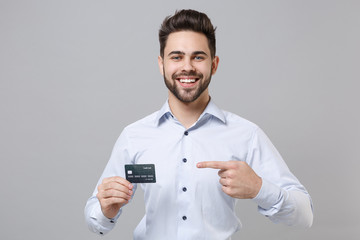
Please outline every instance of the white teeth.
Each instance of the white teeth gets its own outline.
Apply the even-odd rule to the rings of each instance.
[[[180,82],[183,83],[194,83],[195,81],[195,79],[180,79]]]

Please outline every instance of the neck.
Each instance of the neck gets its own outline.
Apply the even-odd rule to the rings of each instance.
[[[198,119],[205,109],[210,100],[210,97],[206,89],[203,93],[199,98],[192,102],[187,103],[183,102],[178,99],[170,92],[169,93],[169,105],[171,110],[174,115],[183,126],[187,129],[193,125]]]

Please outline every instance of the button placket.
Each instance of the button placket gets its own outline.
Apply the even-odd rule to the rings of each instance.
[[[182,148],[181,150],[182,158],[180,159],[181,163],[179,166],[180,168],[180,179],[178,187],[178,194],[179,206],[178,215],[180,219],[182,219],[183,224],[185,224],[184,227],[188,226],[187,221],[189,217],[189,208],[191,205],[191,201],[189,193],[189,179],[191,179],[191,165],[189,164],[191,160],[191,137],[188,131],[184,131],[182,139]]]

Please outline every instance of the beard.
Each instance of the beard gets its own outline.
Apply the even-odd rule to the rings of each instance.
[[[171,80],[166,77],[165,69],[163,69],[164,75],[164,81],[166,86],[169,90],[176,98],[182,102],[187,103],[189,103],[193,102],[198,99],[201,95],[208,87],[210,83],[212,75],[210,71],[209,77],[202,82],[203,78],[203,74],[199,73],[195,71],[183,72],[178,74],[174,74],[171,76]],[[177,83],[176,85],[177,78],[181,77],[185,77],[187,76],[196,77],[198,80],[197,87],[188,89],[180,88]]]

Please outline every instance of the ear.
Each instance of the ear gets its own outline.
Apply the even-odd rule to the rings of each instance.
[[[219,57],[217,56],[216,55],[212,61],[212,72],[211,72],[213,76],[216,72],[218,67],[219,61]]]
[[[164,66],[163,58],[160,56],[158,56],[158,61],[159,69],[161,74],[164,75],[164,70],[163,66]]]

